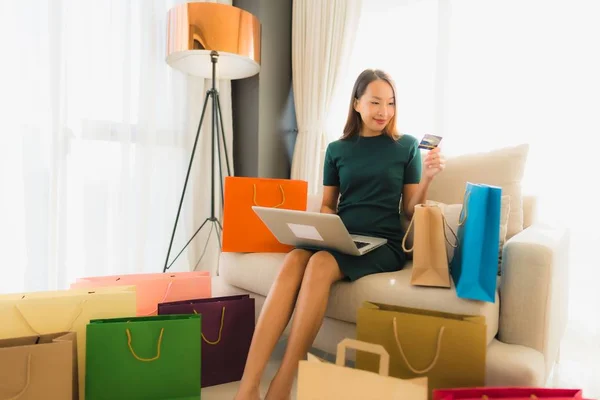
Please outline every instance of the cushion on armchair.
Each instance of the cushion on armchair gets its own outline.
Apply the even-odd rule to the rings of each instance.
[[[446,236],[451,243],[455,245],[455,238],[451,235],[457,233],[462,209],[462,204],[447,204],[430,200],[426,201],[428,205],[436,205],[440,207],[448,225],[446,229]],[[498,270],[499,276],[501,272],[502,251],[506,240],[508,224],[508,220],[510,212],[510,196],[504,194],[501,198],[501,209],[499,233],[499,247]],[[446,247],[449,261],[453,259],[454,253],[454,247],[450,244],[446,242]]]
[[[503,148],[483,153],[471,154],[448,158],[445,169],[432,183],[428,192],[428,199],[448,204],[462,204],[467,181],[468,182],[498,186],[502,188],[502,194],[510,196],[510,210],[508,220],[506,241],[523,230],[524,221],[521,183],[524,173],[529,147],[528,143],[516,146]]]

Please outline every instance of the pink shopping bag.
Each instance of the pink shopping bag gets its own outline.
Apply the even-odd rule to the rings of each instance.
[[[146,316],[157,315],[158,305],[159,303],[211,297],[211,277],[209,272],[205,271],[198,272],[159,273],[139,274],[131,274],[80,278],[70,285],[71,289],[81,288],[90,289],[99,287],[131,285],[136,286],[137,316]]]

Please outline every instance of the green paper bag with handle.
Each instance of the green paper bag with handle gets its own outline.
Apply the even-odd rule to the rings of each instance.
[[[357,312],[357,339],[363,341],[382,345],[390,355],[390,376],[405,379],[428,377],[430,399],[433,389],[461,387],[480,387],[485,385],[485,366],[487,343],[485,317],[449,313],[395,306],[377,303],[364,302]],[[378,358],[368,353],[360,352],[356,354],[356,368],[376,372],[378,367]]]
[[[133,400],[168,400],[200,399],[201,383],[201,315],[162,315],[157,316],[91,320],[87,327],[86,390],[86,400],[122,399]]]

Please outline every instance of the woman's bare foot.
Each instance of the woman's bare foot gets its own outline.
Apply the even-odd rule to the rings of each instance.
[[[239,391],[236,395],[234,399],[235,400],[261,400],[260,396],[260,392],[258,387],[249,390],[243,391]]]
[[[266,396],[264,400],[290,400],[293,382],[293,378],[290,382],[288,379],[285,379],[281,376],[276,376],[271,383]]]

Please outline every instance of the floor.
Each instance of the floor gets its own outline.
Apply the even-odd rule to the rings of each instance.
[[[560,361],[555,367],[546,387],[573,388],[582,388],[585,398],[600,399],[600,380],[597,376],[600,372],[600,326],[595,336],[588,334],[583,337],[580,333],[583,327],[571,326],[567,330],[561,349]],[[235,382],[203,389],[202,400],[232,400],[236,393],[239,383]],[[261,395],[263,399],[270,382],[276,372],[285,348],[285,342],[281,342],[277,346],[267,367],[261,385]],[[331,356],[312,348],[311,353],[334,362]],[[295,400],[296,383],[295,383],[291,400]]]
[[[582,389],[585,398],[592,399],[600,399],[600,326],[593,328],[588,324],[585,326],[579,326],[572,324],[568,328],[561,346],[560,361],[555,366],[552,374],[550,378],[548,386],[553,387],[562,387]]]
[[[230,383],[202,389],[202,400],[232,400],[236,394],[239,382]],[[263,379],[261,382],[261,398],[264,398],[271,380],[274,376],[276,372],[283,354],[285,346],[285,342],[280,342],[277,346],[266,369]],[[296,383],[294,383],[292,396],[292,400],[295,400]]]

